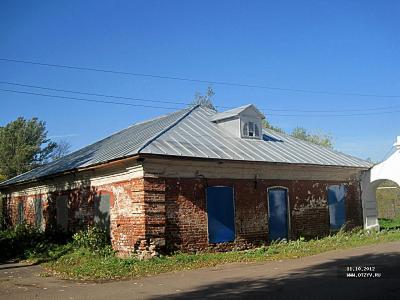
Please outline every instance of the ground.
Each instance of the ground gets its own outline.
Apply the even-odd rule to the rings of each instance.
[[[50,277],[44,277],[38,276],[42,271],[41,266],[28,266],[21,264],[6,264],[0,265],[0,299],[117,299],[202,299],[206,298],[221,299],[266,299],[322,299],[389,299],[400,299],[400,242],[393,242],[343,250],[331,251],[305,258],[261,263],[240,263],[223,265],[212,268],[166,274],[133,280],[101,282],[68,281]],[[338,276],[339,266],[359,266],[372,265],[383,272],[381,279],[347,279]]]

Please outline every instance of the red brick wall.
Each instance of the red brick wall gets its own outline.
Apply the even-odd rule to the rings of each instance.
[[[34,203],[35,199],[41,199],[45,196],[41,194],[26,196],[12,197],[8,197],[6,204],[6,222],[11,226],[18,224],[18,206],[20,202],[23,202],[24,211],[24,221],[28,224],[35,225],[35,208]],[[44,202],[42,199],[42,205]]]
[[[308,238],[325,236],[330,233],[329,214],[327,199],[327,186],[342,183],[338,182],[296,181],[270,180],[240,180],[218,179],[179,179],[167,178],[166,183],[165,201],[166,205],[166,244],[168,249],[178,249],[192,251],[208,248],[207,220],[205,192],[206,186],[222,185],[234,187],[235,207],[236,245],[250,244],[268,240],[268,220],[267,191],[268,187],[280,186],[288,188],[290,208],[290,218],[291,228],[289,237],[295,239],[301,236]],[[357,182],[344,182],[348,189],[346,200],[346,219],[349,227],[362,226],[362,218],[360,194]]]
[[[165,198],[166,214],[166,235],[165,239],[167,249],[173,250],[177,249],[192,250],[203,248],[207,246],[207,219],[206,212],[205,191],[204,189],[205,185],[204,180],[198,179],[172,179],[169,178],[165,180],[166,184]]]
[[[133,180],[103,185],[95,187],[83,186],[79,188],[51,192],[47,195],[36,195],[11,198],[8,203],[8,214],[10,218],[10,225],[16,225],[18,216],[18,205],[19,201],[24,201],[24,216],[27,223],[34,224],[35,220],[34,204],[32,200],[41,197],[48,198],[43,203],[43,215],[46,229],[57,228],[56,212],[56,199],[60,196],[66,196],[68,200],[68,230],[73,233],[89,225],[93,225],[95,212],[94,207],[95,197],[106,193],[110,195],[110,217],[111,241],[114,249],[124,256],[128,255],[142,247],[148,247],[151,243],[155,243],[159,246],[165,246],[165,184],[164,179],[154,178],[139,178]]]
[[[67,195],[69,200],[69,230],[75,231],[87,224],[92,224],[94,215],[94,197],[103,193],[110,193],[111,235],[113,248],[119,251],[121,255],[128,255],[134,251],[148,248],[149,244],[154,242],[161,247],[165,243],[168,249],[194,251],[209,248],[208,241],[205,189],[207,186],[222,185],[234,187],[236,240],[234,244],[217,246],[224,249],[234,246],[240,247],[268,240],[268,222],[267,187],[282,186],[288,188],[290,207],[290,217],[291,229],[289,234],[290,238],[324,236],[330,233],[327,199],[327,187],[341,182],[311,181],[260,180],[148,178],[139,178],[133,180],[109,184],[94,188],[83,187],[78,189],[54,192],[48,195],[39,195],[16,197],[8,200],[8,207],[11,223],[16,224],[18,212],[18,201],[25,201],[25,219],[30,223],[34,224],[34,212],[33,199],[43,197],[43,203],[44,217],[47,228],[56,225],[56,214],[55,199],[60,195]],[[347,182],[346,215],[349,227],[362,226],[362,215],[360,193],[358,182]]]
[[[35,218],[34,204],[33,199],[39,198],[43,198],[43,217],[46,231],[57,227],[56,214],[56,199],[60,196],[66,196],[68,199],[68,231],[75,232],[88,225],[93,225],[94,221],[94,205],[95,197],[105,193],[110,195],[111,237],[112,244],[114,249],[120,251],[123,255],[131,253],[140,240],[145,238],[145,216],[143,211],[134,214],[132,207],[133,203],[144,203],[143,179],[137,179],[129,181],[114,183],[96,187],[83,186],[76,189],[55,191],[45,195],[34,195],[8,198],[7,213],[9,220],[9,225],[13,226],[17,224],[18,218],[18,202],[24,201],[24,218],[27,223],[34,224]],[[135,194],[135,187],[139,187],[140,192]],[[141,204],[140,209],[145,205]]]

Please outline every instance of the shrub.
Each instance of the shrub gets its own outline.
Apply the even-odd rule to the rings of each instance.
[[[109,236],[107,232],[97,227],[88,226],[87,229],[79,231],[72,236],[74,245],[78,248],[85,248],[94,251],[98,251],[102,250],[111,243],[110,242]]]
[[[46,237],[44,233],[39,230],[34,226],[27,224],[23,223],[18,225],[13,228],[5,230],[0,232],[0,250],[1,248],[0,260],[5,260],[13,258],[25,258],[26,251],[28,251],[36,247],[36,245],[42,243],[46,241]]]
[[[41,257],[47,255],[48,251],[61,245],[65,245],[70,239],[69,233],[62,232],[57,230],[44,232],[34,225],[24,223],[15,226],[6,230],[0,231],[0,261],[19,259],[30,259],[33,257]]]

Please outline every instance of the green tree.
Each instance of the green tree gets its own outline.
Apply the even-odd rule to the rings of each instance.
[[[207,94],[203,95],[198,92],[195,93],[194,99],[191,104],[192,106],[196,105],[200,105],[211,109],[216,111],[216,108],[213,103],[213,99],[212,99],[215,94],[215,93],[212,87],[209,86],[207,89],[206,93]]]
[[[332,137],[329,135],[323,134],[309,133],[305,128],[301,127],[297,127],[292,130],[291,136],[310,142],[330,149],[333,149],[333,144]]]
[[[262,123],[263,128],[270,129],[281,133],[285,133],[285,131],[281,128],[273,125],[269,123],[270,122],[266,119],[264,119],[263,118]]]
[[[53,152],[57,147],[56,143],[47,138],[47,132],[44,122],[34,118],[27,120],[22,117],[20,117],[4,126],[5,127],[0,127],[0,174],[8,178],[10,178],[30,170],[49,161]]]
[[[0,182],[1,182],[7,179],[7,177],[5,175],[1,174],[0,175]],[[1,193],[0,195],[1,197]]]

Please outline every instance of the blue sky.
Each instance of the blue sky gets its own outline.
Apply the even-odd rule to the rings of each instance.
[[[362,158],[382,159],[400,133],[400,34],[400,2],[396,1],[359,1],[114,1],[4,1],[0,2],[0,58],[5,58],[169,76],[307,90],[399,96],[395,97],[362,97],[358,96],[308,93],[212,84],[215,91],[215,104],[222,106],[236,106],[252,103],[262,109],[271,123],[289,130],[299,125],[313,131],[329,133],[333,136],[336,149]],[[172,111],[172,110],[77,102],[0,91],[0,126],[20,116],[28,118],[37,117],[47,122],[49,137],[66,139],[77,149],[139,121]],[[0,81],[4,81],[55,88],[176,102],[190,102],[196,91],[204,92],[209,84],[75,70],[70,70],[0,61]],[[0,84],[0,88],[77,97],[75,95]],[[172,109],[180,105],[158,104]],[[91,96],[79,96],[90,99],[108,100]],[[305,111],[328,111],[310,113]],[[383,107],[392,109],[376,110]]]

